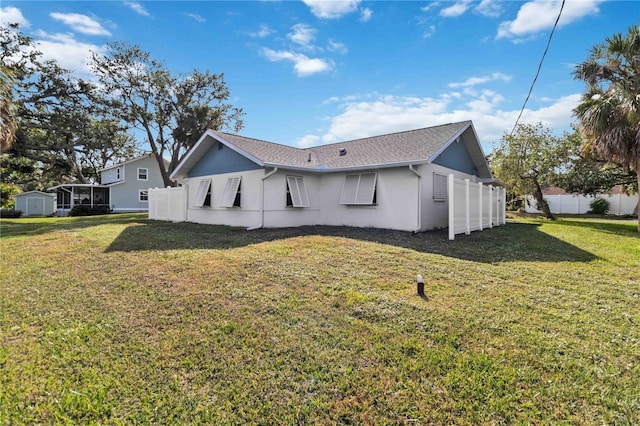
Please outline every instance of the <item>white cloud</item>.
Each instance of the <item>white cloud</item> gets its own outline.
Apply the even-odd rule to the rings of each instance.
[[[515,20],[502,22],[499,27],[496,38],[512,38],[518,40],[523,37],[534,35],[542,31],[548,30],[552,28],[557,18],[561,5],[561,1],[534,0],[522,5],[519,10]],[[604,0],[584,0],[580,1],[566,1],[558,26],[561,27],[567,25],[588,15],[597,14],[599,11],[598,5]]]
[[[318,136],[314,135],[306,135],[296,140],[296,146],[300,148],[306,148],[318,145],[318,143],[320,139]]]
[[[359,20],[362,22],[368,22],[372,17],[373,12],[372,10],[368,8],[365,8],[361,10],[361,15]]]
[[[310,75],[331,70],[333,67],[333,63],[324,59],[314,58],[310,58],[303,54],[287,51],[276,51],[265,47],[262,51],[262,55],[270,61],[273,62],[285,60],[293,63],[296,74],[301,77]]]
[[[63,23],[75,31],[81,33],[89,35],[104,35],[109,36],[112,34],[107,30],[96,20],[86,15],[71,13],[66,14],[62,13],[51,13],[50,17]]]
[[[448,87],[454,88],[463,87],[472,87],[476,85],[483,84],[492,81],[499,80],[507,82],[511,80],[512,76],[497,72],[495,72],[489,75],[477,77],[473,77],[469,78],[463,82],[448,83]]]
[[[316,30],[310,26],[302,23],[292,25],[291,32],[287,34],[287,38],[293,42],[303,47],[307,48],[311,48],[313,43],[315,39]]]
[[[394,96],[378,94],[357,95],[340,98],[331,98],[325,104],[337,103],[342,111],[329,119],[329,126],[324,134],[314,135],[305,135],[298,143],[306,143],[310,145],[319,141],[323,143],[331,143],[355,139],[364,137],[461,121],[472,120],[477,131],[485,153],[489,153],[500,140],[504,133],[511,131],[520,109],[506,110],[499,108],[505,99],[501,94],[488,90],[483,91],[463,94],[458,92],[446,93],[435,98],[427,97],[423,98],[403,96]],[[581,94],[573,94],[548,101],[536,110],[525,110],[520,122],[525,123],[541,122],[558,132],[570,130],[570,126],[573,121],[572,111],[579,102]]]
[[[356,11],[361,0],[334,0],[330,1],[324,0],[303,0],[304,3],[310,8],[312,13],[317,17],[323,19],[336,19],[348,14]]]
[[[144,16],[148,16],[150,15],[148,11],[144,8],[144,6],[137,2],[126,1],[123,3],[137,13]]]
[[[428,29],[426,29],[423,33],[423,38],[428,38],[432,37],[435,33],[436,29],[435,25],[430,25]]]
[[[206,22],[206,19],[200,15],[192,13],[189,13],[185,12],[184,15],[196,21],[201,23]]]
[[[261,24],[260,27],[257,31],[249,33],[249,36],[256,38],[265,38],[271,34],[275,32],[276,31],[272,29],[266,24]]]
[[[474,11],[484,16],[489,17],[499,17],[503,10],[501,1],[495,0],[482,0],[479,5],[474,8]]]
[[[19,24],[21,28],[29,27],[30,25],[29,21],[23,16],[19,8],[8,6],[10,7],[0,8],[0,17],[1,15],[3,25],[6,24],[15,24],[15,23]]]
[[[444,8],[440,11],[440,16],[445,17],[457,17],[463,15],[471,6],[471,0],[465,0],[457,2],[451,6]]]
[[[439,7],[441,3],[436,1],[428,3],[426,6],[421,7],[420,10],[424,12],[427,12],[435,8]]]
[[[89,59],[92,51],[99,52],[103,50],[102,47],[94,44],[80,42],[74,38],[72,34],[65,33],[51,34],[39,30],[35,34],[34,38],[39,50],[45,59],[50,59],[54,60],[63,68],[77,72],[81,76],[85,77],[90,75]]]
[[[343,43],[337,42],[334,41],[330,39],[328,43],[328,45],[327,50],[339,53],[344,54],[348,53],[348,49]]]

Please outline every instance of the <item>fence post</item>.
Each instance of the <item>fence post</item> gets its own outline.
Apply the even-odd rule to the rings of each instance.
[[[449,240],[455,240],[455,220],[454,209],[455,211],[454,195],[455,191],[454,190],[454,175],[449,173],[448,178],[448,183],[447,187],[448,195],[449,231]]]
[[[466,230],[464,234],[469,235],[471,231],[470,226],[470,181],[469,179],[465,179],[465,222]]]
[[[492,185],[488,185],[489,191],[489,228],[492,229],[493,227],[493,195],[494,189]]]
[[[479,210],[478,214],[479,224],[479,230],[482,231],[483,229],[483,183],[479,181]]]

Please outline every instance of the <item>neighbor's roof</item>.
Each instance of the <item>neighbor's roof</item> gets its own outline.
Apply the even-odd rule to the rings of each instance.
[[[186,177],[189,171],[216,142],[221,143],[250,159],[260,166],[294,169],[323,172],[402,166],[413,164],[430,163],[452,143],[462,136],[480,177],[490,178],[491,175],[471,121],[455,123],[365,138],[344,142],[302,149],[226,133],[208,130],[194,146],[172,174],[171,178]],[[345,150],[346,154],[340,155],[341,150]]]

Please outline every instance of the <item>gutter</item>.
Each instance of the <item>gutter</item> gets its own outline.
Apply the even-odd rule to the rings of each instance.
[[[264,227],[264,204],[265,200],[264,191],[264,181],[271,176],[277,172],[278,172],[278,167],[274,167],[271,171],[265,174],[262,178],[261,204],[260,213],[260,223],[258,226],[252,227],[247,228],[247,232],[248,231],[256,230]]]
[[[417,227],[414,233],[417,233],[421,231],[421,208],[422,202],[421,204],[422,192],[422,177],[420,173],[415,169],[413,164],[407,166],[411,172],[417,176],[418,180],[418,186],[417,209]]]

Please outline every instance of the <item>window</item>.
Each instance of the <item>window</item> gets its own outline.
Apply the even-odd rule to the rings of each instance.
[[[303,178],[295,176],[287,176],[287,207],[309,207],[309,202],[308,197],[304,183]]]
[[[147,181],[148,179],[148,169],[146,168],[138,168],[137,170],[138,176],[138,180]]]
[[[220,206],[223,207],[241,207],[241,177],[234,177],[228,179],[225,187],[224,192]]]
[[[447,199],[447,176],[435,173],[434,172],[433,179],[433,200],[439,200],[443,201]]]
[[[374,205],[377,203],[376,196],[376,189],[377,173],[365,173],[361,174],[346,175],[340,201],[340,204],[347,205]]]
[[[193,205],[194,207],[198,207],[211,206],[211,179],[202,179],[199,184],[198,190],[197,190]]]
[[[139,202],[148,202],[148,190],[139,190]]]

